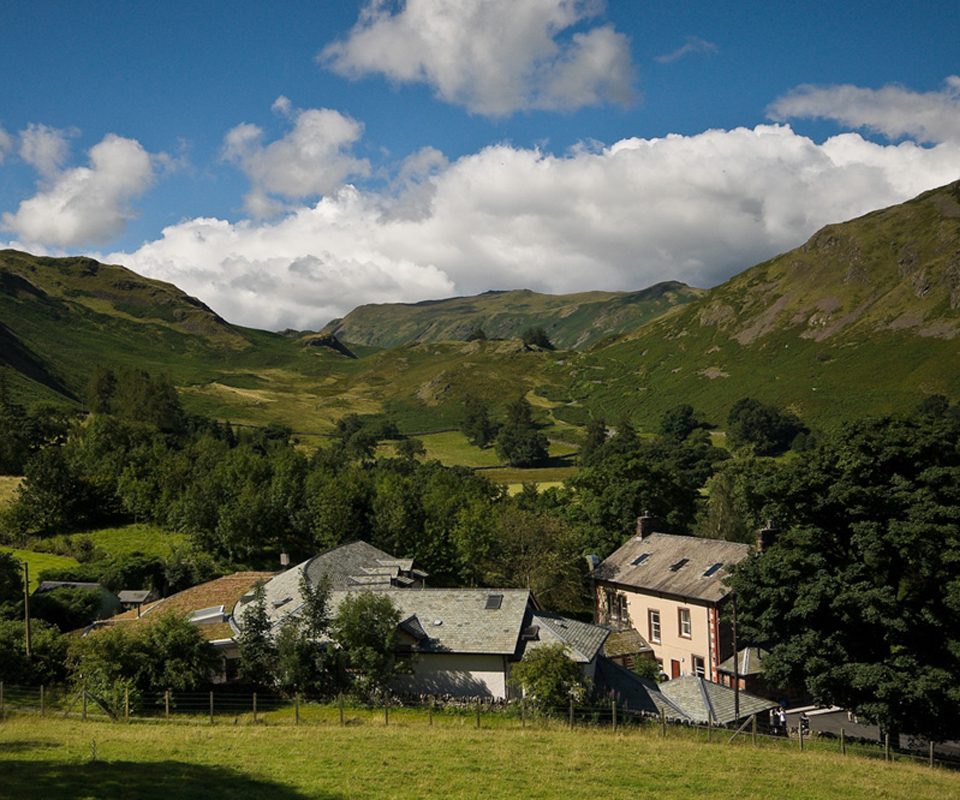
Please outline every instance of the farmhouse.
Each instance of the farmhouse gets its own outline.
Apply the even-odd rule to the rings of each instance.
[[[401,652],[412,656],[412,672],[396,680],[394,690],[409,694],[429,694],[506,699],[510,696],[509,676],[512,664],[521,659],[527,649],[553,643],[563,643],[570,657],[580,664],[586,676],[592,678],[608,629],[539,610],[529,589],[423,588],[424,573],[418,571],[410,560],[398,559],[360,541],[321,554],[277,575],[264,584],[266,607],[272,630],[276,632],[287,619],[298,614],[303,603],[299,589],[302,576],[314,583],[326,575],[331,583],[330,611],[335,614],[340,603],[352,592],[373,591],[387,595],[401,613],[400,632]],[[252,590],[239,599],[231,618],[237,634],[243,628],[245,609],[255,598]]]
[[[635,631],[634,638],[649,645],[663,673],[673,678],[691,675],[719,683],[721,663],[734,654],[729,620],[724,612],[730,591],[723,581],[731,567],[747,557],[753,549],[747,544],[654,532],[655,520],[645,515],[638,520],[637,533],[591,572],[595,589],[595,620],[618,631]]]

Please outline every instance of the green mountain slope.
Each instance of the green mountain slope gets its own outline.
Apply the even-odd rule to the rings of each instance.
[[[720,422],[733,401],[747,394],[790,407],[809,420],[825,424],[838,418],[908,408],[928,393],[960,397],[960,188],[960,181],[924,194],[912,201],[822,229],[801,247],[741,273],[698,300],[579,360],[571,384],[571,396],[600,412],[630,415],[642,422],[651,422],[665,409],[679,402],[692,402]]]
[[[703,293],[678,282],[664,282],[638,292],[590,292],[566,295],[549,295],[526,290],[492,291],[471,297],[460,297],[407,304],[397,303],[364,305],[355,309],[342,319],[332,321],[323,330],[347,342],[382,347],[392,347],[413,342],[462,341],[479,328],[490,338],[517,338],[525,329],[537,326],[545,329],[554,345],[566,349],[581,349],[603,338],[635,329],[679,304],[688,303]]]

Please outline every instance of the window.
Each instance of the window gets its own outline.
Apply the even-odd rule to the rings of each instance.
[[[631,565],[636,566],[641,564],[648,559],[651,554],[648,552],[644,552],[646,553],[642,553],[631,561]]]
[[[503,599],[503,594],[492,594],[487,597],[485,608],[487,610],[500,610]]]
[[[709,567],[703,574],[704,577],[709,577],[713,575],[723,566],[723,562],[716,562]]]
[[[650,609],[648,612],[648,618],[649,638],[652,643],[661,643],[661,623],[659,610]]]
[[[702,678],[706,678],[705,663],[704,658],[696,655],[692,655],[693,671],[694,675]]]
[[[605,594],[607,617],[607,622],[616,622],[627,623],[629,620],[626,595],[613,591],[607,590]]]
[[[690,609],[686,608],[678,608],[679,624],[679,635],[684,638],[692,638],[692,625]]]
[[[689,562],[689,558],[682,558],[674,563],[670,565],[669,569],[674,572],[678,571],[682,568]]]

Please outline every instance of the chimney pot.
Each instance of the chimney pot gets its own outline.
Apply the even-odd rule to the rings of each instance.
[[[655,531],[659,521],[646,510],[644,514],[637,519],[637,536],[641,539],[645,538]]]

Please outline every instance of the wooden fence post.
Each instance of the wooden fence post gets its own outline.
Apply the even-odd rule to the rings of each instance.
[[[389,708],[385,700],[384,711],[384,723],[386,727],[389,723]]]
[[[928,744],[929,750],[929,765],[932,769],[935,765],[935,756],[934,743],[931,739]]]
[[[258,721],[257,708],[257,693],[253,691],[252,698],[252,705],[253,721],[255,725]]]
[[[845,729],[841,727],[840,732],[840,745],[841,755],[846,755]]]
[[[129,687],[125,687],[124,692],[124,722],[129,722]]]
[[[209,715],[210,725],[214,724],[214,694],[212,690],[209,693]]]
[[[526,723],[526,707],[525,703],[522,698],[520,702],[521,722],[521,727],[525,729]]]
[[[82,721],[86,721],[87,715],[87,696],[86,689],[84,684],[81,689],[81,717]]]
[[[660,715],[661,727],[661,737],[664,738],[666,737],[666,723],[665,710],[661,709]]]
[[[343,694],[339,692],[338,698],[339,718],[339,722],[341,726],[345,726],[344,709],[344,703]]]
[[[434,699],[432,696],[429,698],[428,709],[428,725],[432,727],[433,723],[433,717]]]
[[[165,690],[164,697],[164,711],[165,719],[169,719],[170,709],[170,693],[169,689]]]
[[[889,733],[885,733],[884,740],[884,757],[885,761],[892,761],[890,746],[890,738]]]
[[[801,724],[798,718],[798,730],[799,746],[801,751],[805,750],[804,749],[804,733],[802,723]]]
[[[0,681],[0,720],[5,719],[5,714],[4,691],[4,685],[2,681]]]
[[[298,692],[295,696],[295,704],[294,708],[295,712],[295,725],[300,725],[300,695]]]
[[[751,734],[752,736],[752,743],[756,746],[757,740],[757,713],[752,716]]]
[[[479,730],[481,726],[481,704],[478,700],[476,707],[476,726]]]
[[[712,740],[713,724],[713,717],[712,713],[708,715],[707,734],[707,738],[708,742]]]
[[[571,696],[569,703],[569,727],[572,729],[574,725],[574,701]]]
[[[42,684],[40,687],[40,714],[42,718],[45,714],[45,688]]]

